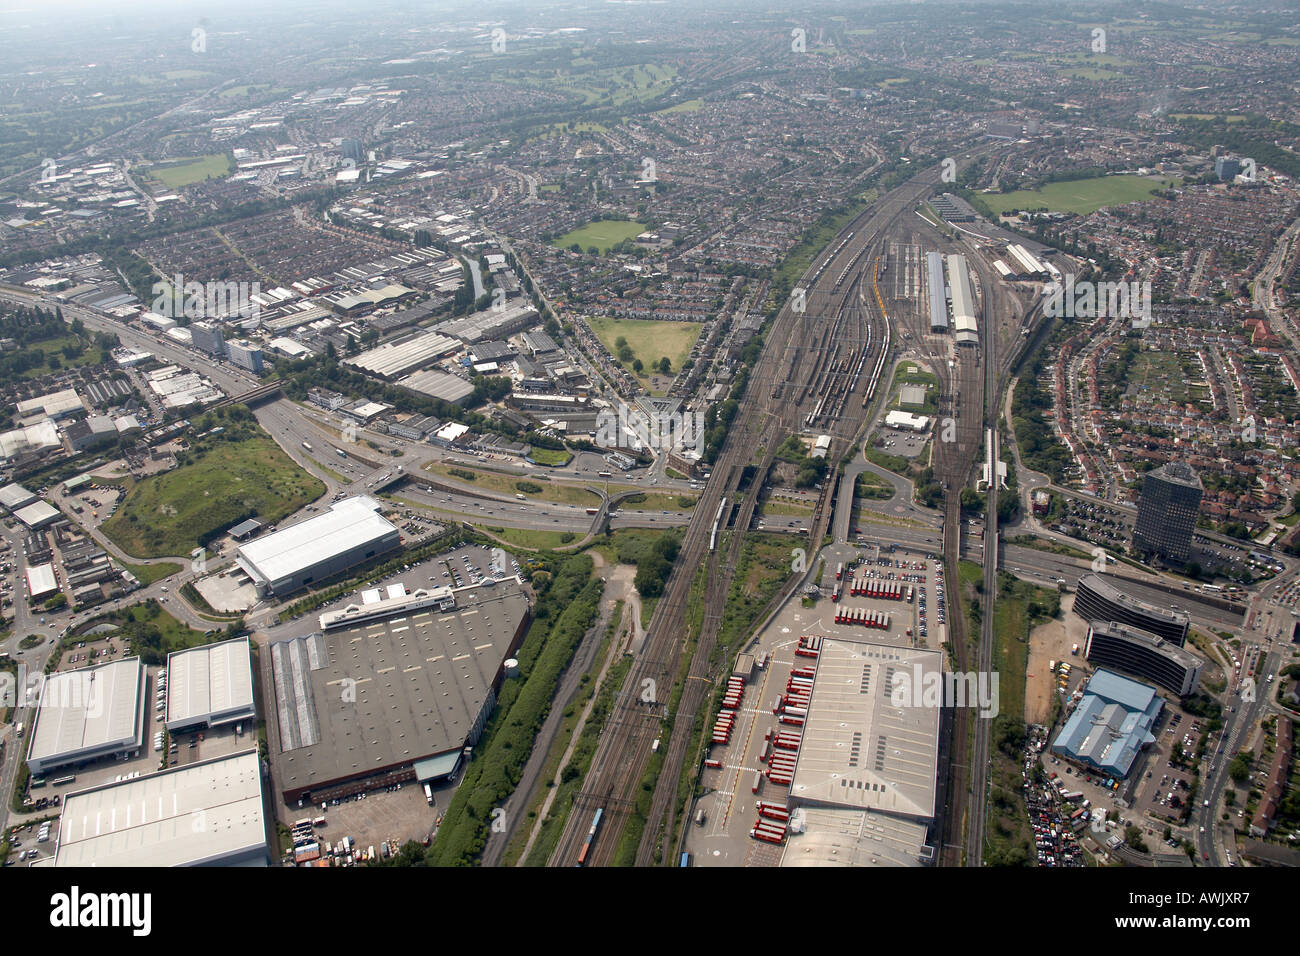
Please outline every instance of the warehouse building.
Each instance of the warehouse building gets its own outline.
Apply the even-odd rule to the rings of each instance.
[[[1196,690],[1204,660],[1182,647],[1163,640],[1150,632],[1113,622],[1093,621],[1090,627],[1085,650],[1085,658],[1091,663],[1108,666],[1154,682],[1181,697],[1189,696]]]
[[[941,654],[936,651],[879,644],[825,639],[822,643],[789,796],[792,818],[790,840],[782,866],[857,865],[923,865],[934,857],[926,837],[935,812],[941,706],[934,706],[920,694],[900,693],[905,684],[919,689],[941,677]]]
[[[165,724],[169,732],[218,726],[255,718],[249,639],[241,638],[175,652],[167,656],[167,707]]]
[[[1181,647],[1185,645],[1190,623],[1189,617],[1185,612],[1150,604],[1120,590],[1111,577],[1094,573],[1081,577],[1078,586],[1073,611],[1090,624],[1095,621],[1113,622],[1147,631],[1166,641]]]
[[[395,378],[424,367],[441,358],[457,351],[462,347],[455,339],[431,331],[418,333],[402,341],[383,344],[356,357],[345,360],[345,364],[384,378]]]
[[[256,749],[178,766],[155,773],[75,792],[66,797],[59,821],[58,842],[54,867],[267,866],[271,861],[259,757]]]
[[[459,339],[470,346],[483,341],[504,339],[537,323],[541,319],[536,309],[526,299],[500,308],[493,307],[435,326],[438,333]]]
[[[1054,752],[1081,765],[1120,779],[1127,776],[1140,750],[1155,740],[1153,731],[1164,704],[1153,688],[1103,668],[1097,670],[1086,685],[1084,695],[1064,726],[1051,748]]]
[[[37,565],[29,565],[26,570],[26,575],[29,599],[34,600],[39,600],[53,594],[59,590],[53,562],[47,562]]]
[[[947,332],[949,325],[946,285],[943,272],[943,258],[939,252],[930,252],[926,255],[929,314],[931,331],[937,333]]]
[[[332,505],[329,511],[241,546],[236,559],[238,566],[248,574],[260,595],[283,596],[343,572],[365,561],[399,548],[401,541],[399,530],[379,513],[381,505],[373,499],[363,496],[343,500]]]
[[[14,516],[31,530],[37,530],[53,523],[62,517],[61,512],[44,500],[38,500],[14,512]]]
[[[12,513],[36,501],[37,496],[20,485],[14,483],[0,488],[0,505]]]
[[[474,393],[474,386],[464,378],[434,369],[418,372],[407,376],[396,382],[399,386],[423,395],[458,405],[463,405]]]
[[[114,754],[137,751],[142,747],[145,728],[145,670],[138,656],[117,661],[53,674],[45,679],[32,729],[27,761],[33,775],[41,775],[59,767],[87,763]]]
[[[304,799],[320,802],[402,782],[440,781],[457,773],[467,747],[476,743],[491,713],[509,660],[520,646],[532,617],[529,601],[521,581],[511,577],[497,583],[453,589],[454,607],[424,591],[358,606],[357,620],[330,618],[328,630],[270,645],[267,657],[275,700],[275,718],[268,721],[270,750],[277,787],[289,804]]]

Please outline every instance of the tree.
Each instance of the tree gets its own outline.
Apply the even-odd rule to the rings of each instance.
[[[1246,780],[1250,773],[1252,763],[1250,755],[1244,751],[1237,754],[1231,762],[1228,769],[1229,775],[1236,783],[1241,784]]]
[[[642,372],[644,367],[642,361],[639,359],[634,359],[632,365],[635,372],[639,374]]]
[[[666,375],[670,374],[671,368],[671,362],[669,358],[665,356],[660,359],[659,364],[659,369],[662,375]]]

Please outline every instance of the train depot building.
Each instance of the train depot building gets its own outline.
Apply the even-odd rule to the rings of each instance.
[[[274,785],[291,807],[304,799],[317,804],[405,782],[437,783],[455,775],[468,748],[477,742],[532,619],[529,595],[520,579],[512,576],[468,586],[418,589],[408,594],[400,587],[390,589],[388,597],[359,602],[320,616],[320,630],[301,637],[274,642],[264,648],[264,684],[275,707],[266,724]]]

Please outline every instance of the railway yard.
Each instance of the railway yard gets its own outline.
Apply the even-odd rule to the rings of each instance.
[[[1015,354],[992,343],[999,335],[1018,345],[1024,306],[1013,292],[994,280],[983,256],[972,256],[984,314],[1001,318],[984,326],[985,346],[960,349],[950,338],[932,334],[921,296],[921,250],[955,247],[914,211],[937,183],[936,171],[928,170],[881,198],[854,222],[810,268],[804,283],[777,315],[749,381],[746,397],[685,533],[680,556],[649,627],[644,648],[629,674],[551,864],[601,866],[613,862],[622,834],[636,815],[637,792],[654,753],[653,797],[635,855],[638,865],[678,863],[689,807],[679,790],[684,762],[695,759],[720,677],[710,662],[728,590],[765,481],[783,438],[805,429],[830,435],[830,461],[848,457],[871,431],[881,403],[880,381],[891,357],[899,354],[923,363],[939,378],[939,414],[952,418],[944,441],[934,441],[932,463],[945,488],[942,554],[944,564],[955,569],[961,544],[960,493],[983,447],[986,411],[998,407],[985,388],[1004,383]],[[945,834],[960,835],[967,817],[967,792],[983,785],[957,771],[946,819],[935,820],[935,833],[950,862],[978,864],[980,835],[968,837],[974,860]],[[941,626],[954,651],[955,670],[973,669],[986,641],[971,642],[956,606]],[[732,799],[755,766],[745,755],[718,768],[705,764],[705,786]],[[829,530],[840,488],[828,479],[814,505],[808,541],[820,542]],[[919,620],[905,625],[896,613],[888,626],[864,629],[875,638],[920,645]],[[958,718],[940,749],[945,755],[981,745],[977,728]],[[693,588],[698,593],[697,575],[704,580],[699,629],[683,642]],[[793,580],[767,610],[780,616],[798,600]],[[733,737],[753,742],[755,723],[742,707]],[[857,624],[835,624],[835,611],[822,610],[817,626],[855,628]],[[732,822],[730,809],[713,810],[714,827]],[[736,863],[736,852],[719,851],[719,858]]]

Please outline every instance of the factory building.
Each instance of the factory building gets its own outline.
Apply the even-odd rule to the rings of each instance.
[[[1113,577],[1092,573],[1081,578],[1078,584],[1073,611],[1090,624],[1095,621],[1114,622],[1148,631],[1163,640],[1181,647],[1185,645],[1190,622],[1188,615],[1184,612],[1148,603],[1120,590]]]
[[[367,560],[397,549],[401,542],[399,529],[381,516],[379,502],[363,496],[343,500],[332,505],[329,511],[241,546],[237,553],[237,565],[251,577],[260,595],[283,596],[339,574]]]
[[[174,652],[168,655],[167,666],[166,728],[173,734],[181,730],[211,727],[254,719],[254,711],[250,643],[246,637]]]
[[[268,866],[271,860],[263,797],[261,763],[256,749],[172,767],[162,771],[78,791],[66,796],[59,822],[55,867]]]
[[[399,783],[439,781],[457,773],[466,748],[475,745],[492,711],[510,660],[522,643],[532,617],[529,600],[520,580],[512,577],[492,584],[399,595],[329,615],[321,632],[271,644],[266,655],[275,698],[273,718],[267,721],[275,784],[290,805],[304,799],[317,803]]]
[[[872,643],[824,639],[821,646],[789,796],[792,818],[791,833],[781,866],[919,866],[933,861],[933,847],[926,842],[936,805],[940,721],[942,708],[907,689],[924,687],[941,678],[941,654],[936,651]]]
[[[32,728],[26,763],[34,776],[62,767],[87,763],[107,756],[141,749],[145,730],[145,670],[139,658],[131,657],[119,661],[51,674],[44,682]]]
[[[1162,640],[1150,632],[1112,622],[1095,621],[1091,624],[1085,648],[1085,657],[1089,662],[1114,668],[1144,679],[1150,680],[1181,697],[1189,696],[1196,690],[1204,660],[1182,647]]]

